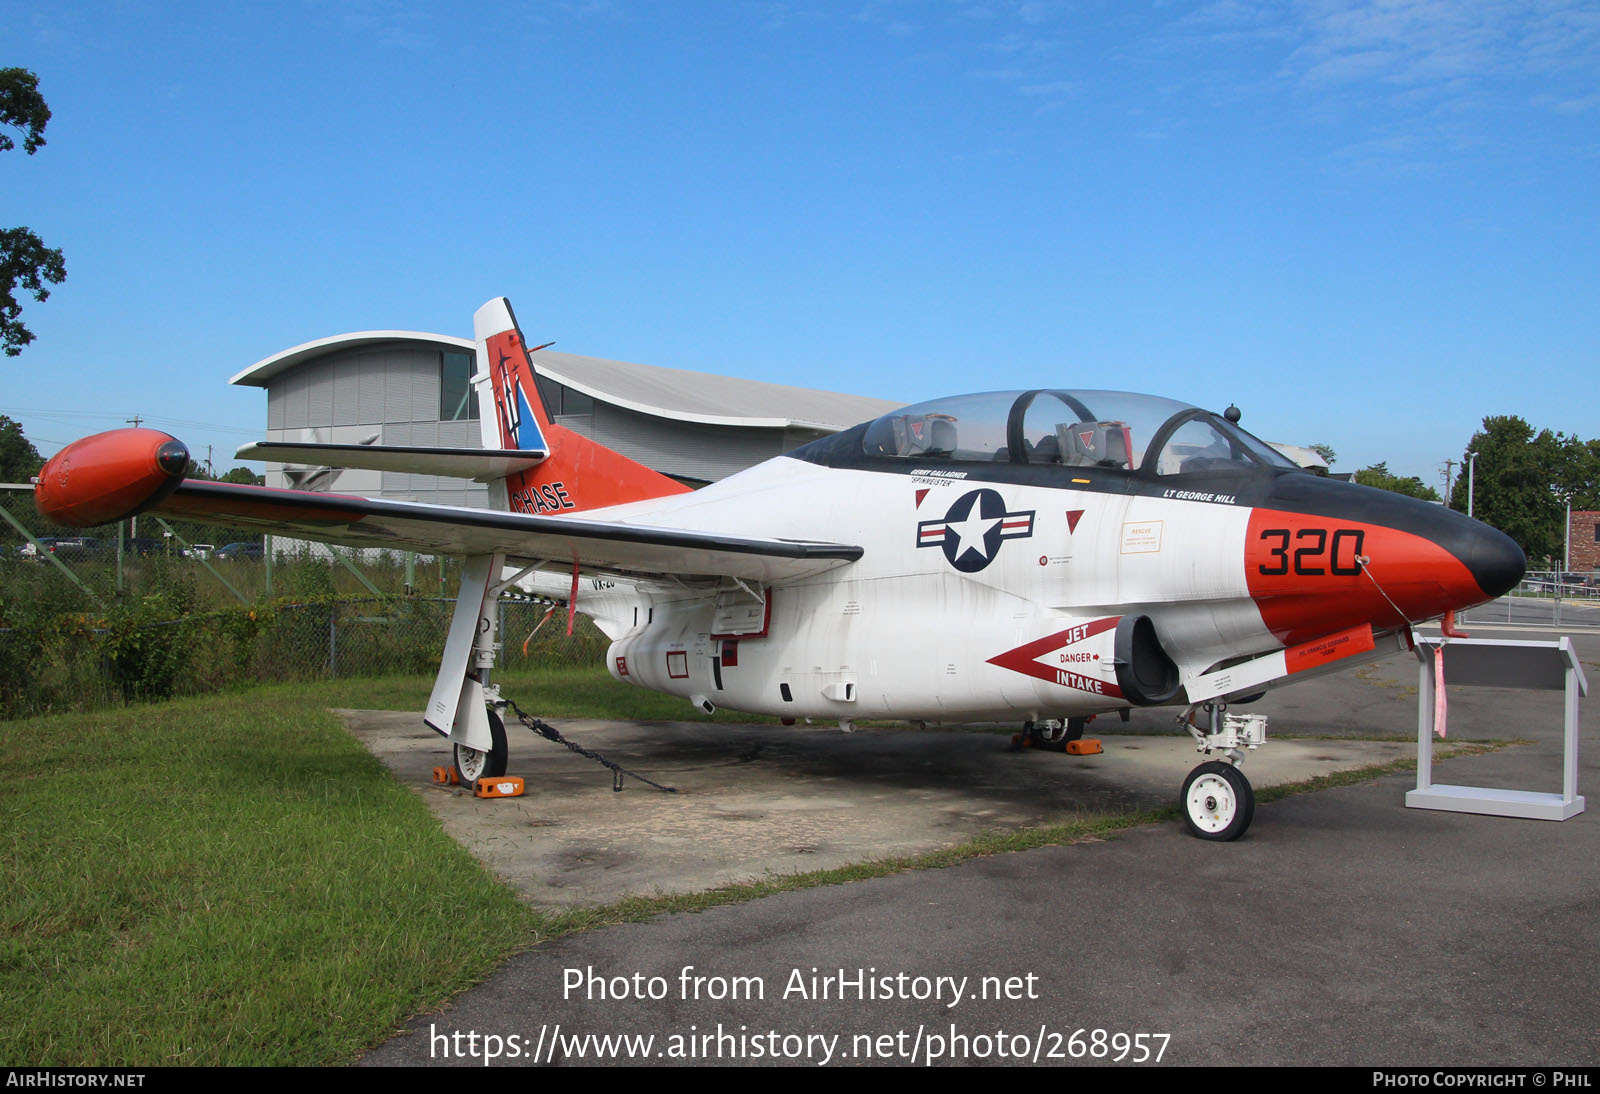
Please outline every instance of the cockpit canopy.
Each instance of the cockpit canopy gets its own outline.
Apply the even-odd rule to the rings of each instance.
[[[1293,469],[1296,465],[1260,440],[1215,414],[1174,400],[1122,392],[1043,389],[1023,392],[995,392],[952,397],[909,406],[870,422],[861,437],[864,456],[913,460],[989,461],[1033,465],[1102,468],[1166,476],[1267,467]]]

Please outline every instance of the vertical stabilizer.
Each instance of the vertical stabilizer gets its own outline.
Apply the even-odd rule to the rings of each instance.
[[[480,307],[473,318],[478,362],[473,380],[479,394],[483,444],[485,448],[547,450],[551,455],[542,464],[506,478],[506,503],[512,511],[548,514],[589,510],[629,502],[687,492],[689,488],[552,421],[542,400],[528,350],[507,299],[500,296]],[[486,413],[492,400],[494,414]]]

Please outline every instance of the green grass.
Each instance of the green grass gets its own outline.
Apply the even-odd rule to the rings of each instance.
[[[0,871],[0,1065],[321,1064],[349,1062],[411,1015],[429,1010],[488,974],[513,952],[566,932],[759,898],[773,893],[954,864],[987,855],[1109,837],[1130,827],[1174,819],[1176,809],[1082,816],[1060,825],[987,835],[944,850],[671,897],[632,899],[602,907],[548,914],[525,906],[439,828],[421,799],[399,784],[325,710],[329,705],[420,710],[429,680],[398,678],[262,687],[242,693],[0,723],[0,823],[8,845]],[[543,716],[703,720],[688,703],[615,683],[592,669],[506,674],[507,692]],[[1401,762],[1261,792],[1259,800],[1360,781],[1412,766]]]
[[[346,1061],[387,1036],[406,1016],[434,1006],[488,974],[511,953],[546,937],[625,916],[625,910],[548,916],[529,910],[440,828],[420,799],[393,780],[326,708],[334,706],[421,710],[432,682],[423,677],[270,685],[229,694],[0,723],[0,825],[7,844],[0,879],[0,1064],[322,1064]],[[593,668],[507,673],[507,693],[543,717],[597,716],[655,720],[708,720],[687,702],[624,685]],[[729,711],[717,720],[749,720]]]
[[[423,802],[394,782],[320,704],[283,689],[264,689],[247,697],[210,698],[0,724],[0,763],[6,773],[0,815],[8,843],[0,899],[0,1061],[9,1064],[312,1064],[349,1059],[408,1014],[444,999],[482,977],[529,938],[530,913],[432,820]]]

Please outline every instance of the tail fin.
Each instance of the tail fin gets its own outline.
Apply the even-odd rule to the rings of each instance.
[[[534,467],[510,475],[505,481],[509,509],[533,513],[575,512],[686,492],[689,488],[552,421],[543,402],[528,351],[507,298],[500,297],[483,305],[474,316],[477,364],[474,382],[478,389],[484,448],[498,449],[548,450],[550,457]],[[487,413],[491,401],[496,412]]]

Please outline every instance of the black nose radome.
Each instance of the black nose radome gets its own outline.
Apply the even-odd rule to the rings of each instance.
[[[159,468],[170,476],[177,477],[183,475],[189,464],[190,457],[186,446],[179,440],[170,440],[160,446],[156,454],[156,461]]]
[[[1491,598],[1496,598],[1515,588],[1525,573],[1526,559],[1521,547],[1507,535],[1486,525],[1478,524],[1477,534],[1459,556],[1485,594]]]

